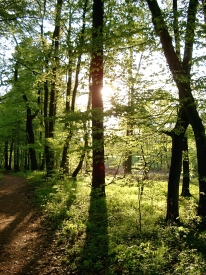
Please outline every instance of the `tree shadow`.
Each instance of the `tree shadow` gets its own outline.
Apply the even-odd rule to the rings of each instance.
[[[94,275],[98,274],[99,275],[108,274],[108,268],[109,264],[108,259],[109,259],[108,254],[108,225],[107,214],[106,197],[99,197],[95,191],[91,193],[89,213],[86,230],[86,238],[84,247],[82,253],[81,262],[78,274],[84,275]]]

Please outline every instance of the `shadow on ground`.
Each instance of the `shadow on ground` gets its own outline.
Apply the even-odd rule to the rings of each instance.
[[[108,235],[107,226],[108,228],[107,213],[106,198],[104,197],[99,198],[94,192],[91,195],[89,211],[89,216],[87,224],[86,233],[86,238],[84,247],[82,252],[81,265],[80,263],[78,274],[85,275],[96,275],[94,274],[102,275],[108,274],[107,270],[109,265],[108,258]]]

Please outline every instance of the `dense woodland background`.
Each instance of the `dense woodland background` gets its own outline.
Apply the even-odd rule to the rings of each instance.
[[[0,1],[0,48],[0,76],[1,86],[0,109],[0,135],[1,167],[7,170],[24,171],[43,171],[47,178],[64,179],[69,181],[71,177],[75,179],[82,175],[90,181],[92,191],[98,190],[98,197],[104,197],[109,183],[113,184],[119,180],[126,185],[137,186],[139,193],[137,201],[140,215],[144,192],[151,182],[167,180],[167,206],[164,214],[167,222],[180,224],[179,205],[179,195],[190,198],[190,181],[196,184],[196,193],[195,212],[200,219],[203,229],[206,212],[206,188],[205,83],[205,66],[206,4],[205,0],[175,1],[140,0],[134,1],[91,0],[68,1],[61,0],[53,1],[40,0],[32,1],[6,1]]]

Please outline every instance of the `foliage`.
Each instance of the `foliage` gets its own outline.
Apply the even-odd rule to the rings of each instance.
[[[69,273],[92,274],[192,274],[205,274],[205,238],[199,227],[201,220],[196,216],[198,167],[194,139],[191,128],[188,129],[191,188],[192,198],[180,198],[180,226],[167,226],[163,221],[163,216],[166,209],[166,183],[161,180],[167,178],[171,155],[171,138],[163,134],[170,132],[176,121],[180,103],[175,86],[152,27],[151,15],[146,7],[146,1],[104,1],[104,25],[100,32],[97,26],[96,39],[91,43],[94,36],[92,24],[92,1],[42,1],[7,1],[1,3],[0,17],[1,27],[0,84],[1,88],[0,107],[0,138],[1,166],[6,167],[5,163],[10,153],[12,168],[18,158],[20,170],[29,170],[31,165],[28,155],[29,149],[35,151],[39,169],[45,169],[45,162],[52,163],[52,177],[46,177],[45,172],[28,175],[34,187],[37,201],[57,231],[58,242],[63,248],[64,253],[62,261],[69,265]],[[194,43],[194,56],[187,64],[191,71],[190,77],[174,72],[177,81],[184,84],[190,79],[191,88],[195,99],[192,106],[196,106],[201,118],[205,124],[205,44],[204,40],[205,28],[202,10],[198,9]],[[160,4],[163,16],[154,20],[165,23],[159,26],[160,32],[166,26],[171,39],[171,46],[176,43],[177,62],[184,53],[177,51],[186,36],[186,50],[192,50],[187,30],[187,3],[180,3],[178,13],[175,14],[171,4],[167,1]],[[103,143],[98,141],[92,145],[92,119],[101,122],[101,134],[104,130],[105,160],[106,171],[110,172],[106,180],[106,198],[100,199],[90,196],[91,168],[95,161],[91,162],[92,150],[96,150],[98,158]],[[91,110],[91,59],[96,67],[94,51],[99,58],[98,47],[100,43],[103,54],[102,64],[98,69],[104,77],[103,83],[105,90],[99,91],[99,98],[103,96],[104,108],[95,112]],[[83,156],[84,162],[77,182],[61,174],[66,171],[67,176],[71,175]],[[130,155],[132,159],[131,175],[124,175],[124,164]],[[178,30],[181,40],[175,41],[174,19],[177,14],[179,21]],[[33,130],[34,142],[28,144],[28,126]],[[100,85],[93,76],[93,83]],[[110,94],[105,96],[107,88]]]
[[[141,234],[138,228],[138,182],[133,179],[131,185],[118,179],[106,187],[106,198],[94,198],[90,196],[90,177],[83,177],[74,182],[70,179],[45,181],[45,179],[40,180],[38,172],[29,176],[31,185],[35,186],[36,201],[40,204],[45,215],[51,220],[56,232],[57,246],[62,248],[62,262],[67,267],[67,271],[79,274],[175,274],[202,274],[206,273],[205,264],[206,246],[205,231],[201,230],[201,220],[195,214],[198,190],[196,181],[191,184],[192,198],[180,198],[180,210],[185,213],[179,226],[165,224],[163,214],[166,209],[166,182],[162,180],[150,180],[145,183],[141,209],[142,213],[142,229]],[[111,178],[107,177],[107,182],[111,183]]]

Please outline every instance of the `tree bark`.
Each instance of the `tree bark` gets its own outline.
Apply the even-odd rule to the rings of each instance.
[[[72,177],[75,178],[77,177],[77,175],[81,169],[83,165],[84,160],[86,153],[86,152],[88,149],[88,132],[86,127],[86,123],[84,123],[84,129],[85,133],[84,138],[84,147],[81,155],[80,158],[79,162],[76,168],[72,174]]]
[[[93,161],[92,184],[92,189],[99,189],[101,194],[101,195],[105,195],[105,176],[104,153],[104,141],[103,118],[103,105],[102,94],[101,94],[103,86],[103,18],[104,8],[102,0],[93,0],[93,24],[92,45],[93,47],[91,65],[91,73],[92,83],[91,87],[92,97],[92,133],[93,155]]]
[[[182,164],[182,157],[183,141],[185,133],[186,130],[188,126],[188,122],[186,114],[183,107],[181,107],[178,113],[178,119],[174,128],[169,134],[172,138],[172,147],[171,162],[168,183],[167,204],[167,208],[166,221],[171,222],[179,223],[179,187],[180,179]]]
[[[190,197],[191,195],[189,190],[190,178],[189,162],[188,149],[188,139],[185,135],[184,137],[183,140],[183,174],[182,191],[181,196],[186,197]]]
[[[128,154],[127,158],[124,163],[124,174],[131,174],[132,170],[132,152],[129,152],[129,156]]]
[[[13,138],[12,138],[9,151],[9,165],[8,170],[11,170],[12,168],[12,158],[14,143]]]
[[[68,174],[69,170],[68,168],[69,164],[68,152],[69,148],[70,134],[70,129],[69,132],[66,138],[63,149],[61,162],[60,167],[61,168],[63,169],[63,173],[66,174]],[[70,105],[71,89],[72,77],[71,64],[69,64],[68,77],[67,85],[66,100],[66,111],[69,112],[71,108]],[[65,129],[68,130],[69,123],[67,121],[65,124]],[[71,59],[69,56],[69,63],[71,63]],[[69,52],[70,54],[70,51]]]
[[[19,172],[20,171],[19,160],[19,149],[18,144],[14,143],[14,168],[15,172]]]
[[[52,75],[51,86],[49,102],[49,115],[48,113],[49,118],[48,123],[47,144],[45,148],[46,154],[46,162],[47,176],[51,176],[53,172],[55,164],[55,158],[54,151],[52,147],[51,143],[49,143],[48,139],[53,139],[54,137],[55,125],[56,109],[57,93],[57,80],[58,76],[59,56],[59,47],[60,43],[59,41],[60,37],[61,13],[63,1],[61,0],[57,0],[55,11],[55,25],[53,33],[53,42],[52,42],[54,57],[52,67]]]
[[[26,104],[27,112],[26,122],[26,126],[27,138],[29,147],[29,151],[31,163],[31,170],[37,170],[38,168],[36,153],[36,151],[34,147],[35,145],[35,138],[33,128],[33,119],[36,117],[37,113],[36,113],[32,115],[31,112],[31,108],[29,107],[29,103],[27,98],[26,95],[23,95],[23,98]]]
[[[49,95],[49,91],[48,84],[49,86],[48,79],[44,84],[44,121],[45,139],[45,144],[44,148],[45,158],[46,170],[48,171],[52,170],[52,165],[50,165],[50,160],[52,156],[50,156],[50,151],[48,139],[49,137],[49,132],[48,115],[48,107]]]
[[[31,170],[37,170],[38,168],[36,153],[36,151],[34,147],[35,145],[35,140],[33,128],[32,121],[34,117],[31,114],[31,110],[29,109],[31,108],[27,109],[27,120],[26,124],[28,141],[29,147],[29,151],[31,163]]]
[[[5,142],[4,153],[4,169],[9,170],[9,166],[8,162],[9,158],[8,153],[8,141]]]

